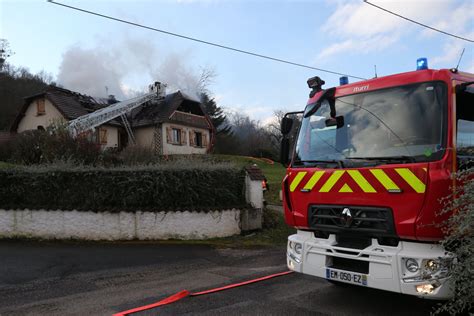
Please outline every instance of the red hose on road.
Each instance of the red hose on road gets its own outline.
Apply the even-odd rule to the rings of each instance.
[[[173,295],[158,302],[148,305],[132,309],[114,314],[113,316],[123,316],[142,311],[157,307],[168,304],[173,303],[186,297],[189,296],[190,292],[186,290],[177,293]]]
[[[274,274],[267,276],[239,283],[233,284],[218,288],[208,290],[190,294],[190,296],[196,296],[210,294],[216,292],[225,290],[245,285],[262,281],[276,277],[286,275],[294,272],[292,271],[287,271],[275,274]]]
[[[188,296],[196,296],[205,295],[238,287],[262,281],[281,276],[287,275],[293,273],[293,271],[287,271],[278,273],[250,280],[221,287],[207,290],[195,293],[191,293],[186,290],[184,290],[175,294],[155,303],[135,308],[125,311],[114,314],[113,316],[125,316],[134,313],[146,310],[164,305],[170,304],[182,299]]]

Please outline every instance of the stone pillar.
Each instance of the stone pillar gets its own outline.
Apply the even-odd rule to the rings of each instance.
[[[265,179],[265,178],[261,170],[256,166],[256,165],[245,168],[246,172],[245,184],[246,190],[245,194],[246,196],[246,202],[252,207],[241,211],[241,225],[242,231],[256,230],[262,228],[263,211],[264,203],[262,183]]]

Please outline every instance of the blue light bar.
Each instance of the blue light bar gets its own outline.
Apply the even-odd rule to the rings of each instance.
[[[340,80],[340,85],[345,85],[349,83],[348,77],[346,76],[342,76],[341,78],[340,76],[339,82]]]
[[[418,58],[417,61],[417,70],[423,70],[428,69],[428,62],[427,58]]]

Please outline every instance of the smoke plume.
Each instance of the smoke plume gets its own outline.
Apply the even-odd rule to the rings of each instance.
[[[179,54],[170,52],[159,54],[157,49],[149,40],[124,38],[123,40],[109,44],[102,43],[93,48],[84,48],[77,45],[70,48],[63,54],[63,58],[59,68],[58,83],[68,89],[93,96],[102,97],[112,93],[121,100],[133,97],[147,91],[147,85],[155,81],[159,81],[168,85],[168,92],[180,90],[192,97],[199,99],[200,94],[213,77],[213,71],[206,69],[199,71],[190,65],[190,53]]]

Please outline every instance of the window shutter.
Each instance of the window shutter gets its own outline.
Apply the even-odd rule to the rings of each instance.
[[[202,143],[203,147],[206,147],[207,149],[208,143],[207,134],[204,134],[203,132],[202,137]]]
[[[166,127],[166,135],[167,143],[171,143],[171,129],[170,127]]]
[[[189,131],[189,140],[190,146],[194,146],[195,144],[194,135],[194,131]]]
[[[38,115],[45,114],[45,99],[38,99],[37,102],[37,113]]]
[[[181,130],[181,145],[186,145],[187,143],[186,138],[186,134],[187,134],[185,130]]]
[[[107,129],[103,128],[99,129],[100,144],[107,144]]]

